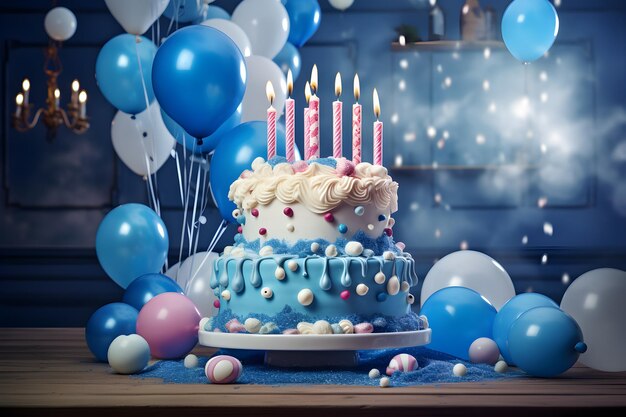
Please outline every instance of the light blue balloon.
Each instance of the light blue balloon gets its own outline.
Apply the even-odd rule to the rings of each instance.
[[[509,330],[512,323],[524,313],[529,310],[536,307],[559,307],[554,301],[544,295],[535,293],[523,293],[512,298],[500,309],[495,318],[493,325],[493,339],[498,345],[501,355],[510,366],[514,364],[509,352],[507,340]]]
[[[301,59],[300,54],[298,50],[295,46],[288,42],[287,42],[281,50],[272,60],[278,65],[286,76],[288,70],[291,69],[292,74],[294,82],[298,77],[301,70]]]
[[[228,199],[228,194],[231,183],[235,181],[245,169],[251,169],[252,161],[258,157],[267,158],[267,123],[262,121],[252,121],[241,124],[232,130],[226,133],[221,137],[211,160],[210,179],[211,191],[215,202],[223,218],[229,222],[235,222],[231,212],[236,208],[235,204]],[[277,124],[277,155],[285,156],[285,129],[281,124]],[[295,147],[295,160],[301,160],[299,150]]]
[[[150,104],[154,99],[151,74],[153,62],[157,49],[153,42],[144,37],[140,37],[141,42],[136,43],[136,35],[122,34],[111,39],[103,46],[98,55],[96,63],[96,79],[101,92],[112,105],[123,112],[133,115],[142,112],[147,108],[144,89],[144,84]],[[141,72],[138,60],[138,55],[141,62]]]
[[[102,267],[112,280],[123,288],[127,288],[131,282],[142,275],[159,272],[164,264],[167,257],[169,243],[168,234],[163,221],[155,212],[145,205],[132,203],[118,206],[106,215],[98,227],[96,239],[96,250],[98,259]]]
[[[212,152],[216,147],[222,134],[234,128],[241,123],[242,106],[239,106],[235,112],[221,125],[216,132],[209,136],[203,138],[202,145],[198,145],[196,138],[185,132],[183,128],[179,125],[161,109],[161,113],[165,126],[178,143],[185,146],[190,152],[194,152],[196,154],[203,154]]]
[[[514,0],[507,8],[503,16],[501,26],[503,39],[508,49],[515,58],[523,62],[531,62],[541,57],[549,50],[557,36],[559,28],[559,20],[556,10],[548,0]]]
[[[286,0],[285,7],[289,16],[290,24],[290,32],[288,37],[288,41],[297,47],[302,47],[313,35],[319,27],[321,20],[321,10],[317,0]]]
[[[575,320],[566,313],[556,307],[536,307],[525,312],[511,325],[508,335],[509,351],[513,360],[516,365],[530,375],[540,377],[553,377],[564,372],[576,363],[580,353],[584,353],[587,347],[583,340],[582,332]]]
[[[447,287],[434,292],[425,302],[420,313],[428,318],[429,325],[432,330],[432,340],[428,347],[431,349],[449,354],[465,360],[469,360],[469,347],[477,339],[481,337],[492,338],[492,332],[493,322],[497,312],[495,308],[483,297],[477,292],[471,289],[463,287]]]
[[[162,109],[187,132],[196,138],[203,138],[212,134],[232,115],[241,103],[245,92],[247,73],[244,58],[236,44],[226,35],[217,29],[201,25],[192,25],[174,32],[159,48],[154,60],[152,78],[156,97]]]
[[[178,22],[190,22],[202,17],[204,5],[202,0],[171,0],[163,13],[164,16],[170,19],[174,19],[176,17]]]
[[[230,20],[230,15],[227,11],[220,7],[212,4],[210,4],[207,11],[206,16],[203,20],[214,19],[221,19]]]

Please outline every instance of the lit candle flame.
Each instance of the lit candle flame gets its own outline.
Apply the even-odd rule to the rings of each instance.
[[[79,97],[79,102],[81,103],[85,103],[87,100],[87,94],[85,90],[84,90],[80,92]]]
[[[335,83],[335,93],[337,97],[338,98],[339,98],[342,92],[342,85],[341,76],[339,72],[336,74]]]
[[[354,81],[354,96],[357,103],[360,97],[360,84],[358,74],[355,74]]]
[[[275,94],[273,84],[272,85],[271,81],[267,81],[266,86],[266,94],[271,106],[272,105],[275,98]]]
[[[379,118],[380,114],[380,106],[378,94],[376,88],[374,88],[373,93],[373,101],[374,113],[377,119]]]
[[[59,88],[56,88],[54,92],[54,97],[57,99],[61,98],[60,97],[60,92]]]
[[[287,75],[287,80],[288,96],[291,97],[293,90],[293,78],[291,70],[289,68]]]
[[[73,92],[77,93],[78,92],[80,88],[80,84],[78,80],[76,78],[72,83],[71,87],[73,91]]]
[[[311,90],[309,82],[307,80],[305,87],[305,95],[307,104],[309,103],[311,96]]]
[[[30,82],[27,78],[23,80],[22,87],[24,91],[25,92],[29,91],[30,87]]]
[[[316,93],[318,85],[318,73],[317,66],[314,64],[312,69],[310,87],[314,95]]]
[[[18,106],[22,106],[24,101],[24,97],[22,93],[18,93],[16,97],[16,105]]]

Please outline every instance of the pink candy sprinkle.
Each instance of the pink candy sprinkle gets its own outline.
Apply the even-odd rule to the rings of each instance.
[[[259,230],[259,234],[262,235],[266,235],[267,231],[267,229],[265,228],[260,228]]]
[[[225,326],[229,333],[240,333],[245,331],[245,329],[244,325],[240,323],[237,319],[232,319],[226,323]]]
[[[345,290],[340,293],[340,297],[344,300],[347,300],[350,296],[350,292],[347,290]]]
[[[396,246],[399,250],[404,251],[404,250],[406,246],[404,242],[398,242],[397,241]]]
[[[328,222],[332,222],[334,221],[334,217],[332,213],[329,212],[329,213],[324,214],[324,219]]]
[[[299,331],[296,329],[287,329],[283,331],[282,334],[289,335],[299,334]]]
[[[363,322],[363,323],[356,324],[354,327],[354,332],[359,334],[364,333],[372,333],[374,329],[373,325],[372,324],[367,322]]]
[[[292,167],[295,172],[303,172],[308,168],[308,164],[304,161],[297,161],[293,163]]]
[[[238,233],[240,233],[241,235],[243,228],[242,230],[242,226],[238,226],[238,230],[237,228]]]
[[[353,174],[355,169],[355,164],[351,161],[350,161],[345,158],[340,158],[336,160],[336,171],[338,175],[343,176],[349,176]]]
[[[293,214],[293,209],[289,207],[285,207],[283,211],[284,214],[289,217],[292,217],[294,213]]]
[[[384,231],[385,234],[390,237],[393,235],[393,232],[391,228],[385,228]]]
[[[251,210],[251,215],[255,217],[258,217],[259,213],[258,209],[254,208],[252,209]]]
[[[216,309],[219,309],[220,307],[220,301],[218,300],[214,300],[213,305]]]

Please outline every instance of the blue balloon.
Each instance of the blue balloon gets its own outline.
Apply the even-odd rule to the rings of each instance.
[[[204,4],[203,0],[171,0],[163,13],[164,16],[173,20],[176,16],[177,22],[190,22],[202,17],[203,13]]]
[[[226,133],[224,138],[220,140],[211,160],[210,179],[211,191],[215,202],[223,218],[229,222],[235,222],[231,212],[236,208],[235,204],[228,199],[228,194],[231,183],[235,181],[245,169],[251,169],[252,161],[258,157],[267,158],[267,123],[262,121],[252,121],[241,124],[232,130]],[[277,155],[285,155],[285,129],[281,124],[277,124]],[[296,146],[295,153],[295,160],[301,160],[299,151]]]
[[[432,294],[423,304],[420,314],[425,315],[432,330],[432,340],[428,348],[464,359],[469,360],[469,347],[477,339],[481,337],[492,338],[493,321],[498,311],[483,297],[477,292],[471,289],[463,287],[446,287]]]
[[[514,364],[510,355],[507,342],[508,334],[511,324],[521,315],[527,311],[536,307],[559,307],[554,301],[544,295],[535,293],[524,293],[516,296],[507,301],[496,315],[493,325],[493,339],[498,345],[501,355],[510,366]]]
[[[96,239],[96,250],[98,259],[101,265],[110,278],[123,288],[127,288],[130,283],[138,277],[146,274],[159,272],[167,257],[169,243],[167,230],[162,220],[155,212],[145,205],[132,203],[118,206],[106,215],[98,227]]]
[[[154,62],[152,76],[156,97],[163,110],[187,132],[196,138],[204,138],[214,133],[235,111],[241,102],[245,91],[247,73],[244,59],[239,49],[228,36],[216,29],[201,25],[194,25],[178,30],[165,41],[158,50]]]
[[[184,295],[182,288],[171,278],[167,276],[157,273],[140,276],[130,283],[125,292],[123,298],[123,302],[139,310],[149,301],[154,297],[162,293],[169,292],[176,292]]]
[[[503,40],[511,54],[517,59],[523,62],[531,62],[541,57],[549,50],[557,36],[559,28],[559,20],[556,10],[548,0],[514,0],[507,8],[503,16],[501,25]]]
[[[161,113],[164,123],[171,135],[175,138],[178,143],[185,146],[191,152],[198,154],[203,154],[212,152],[215,149],[222,134],[230,130],[239,125],[241,121],[242,108],[240,105],[235,112],[222,124],[215,133],[203,139],[202,145],[198,145],[197,140],[190,135],[161,109]]]
[[[122,303],[117,302],[103,306],[93,313],[88,322],[85,329],[85,336],[88,348],[99,361],[106,362],[108,349],[112,341],[120,335],[127,335],[136,333],[136,323],[138,315],[138,310],[132,306]]]
[[[96,63],[96,80],[102,94],[112,105],[123,112],[133,115],[142,112],[147,108],[145,94],[146,92],[150,103],[154,100],[154,95],[151,76],[153,62],[157,49],[153,42],[144,37],[140,37],[141,42],[136,43],[136,35],[122,34],[111,39],[103,46],[98,55]],[[138,56],[141,63],[141,71],[138,60]]]
[[[317,30],[320,24],[321,18],[321,10],[317,0],[288,0],[285,5],[290,21],[290,31],[288,41],[300,49],[313,35]]]
[[[231,20],[230,19],[231,17],[229,13],[221,7],[210,4],[207,11],[206,15],[205,20],[218,18],[219,19]]]
[[[525,312],[511,325],[508,335],[509,352],[516,365],[530,375],[540,377],[551,377],[561,374],[571,367],[578,359],[580,353],[584,353],[587,348],[580,328],[573,318],[558,308],[552,307],[536,307]]]
[[[300,54],[297,48],[291,44],[292,43],[287,42],[280,52],[272,59],[281,69],[286,76],[288,70],[291,69],[292,74],[294,82],[298,77],[301,70],[301,59]]]

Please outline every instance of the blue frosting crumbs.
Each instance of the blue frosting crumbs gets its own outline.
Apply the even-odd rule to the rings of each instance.
[[[332,168],[336,168],[336,159],[328,157],[329,158],[320,158],[307,160],[306,163],[309,165],[316,163],[322,165],[328,166]],[[288,161],[285,157],[281,156],[276,156],[267,161],[268,164],[273,167],[279,164],[283,163],[287,163],[294,164]]]
[[[416,313],[412,312],[399,317],[394,317],[377,314],[368,316],[355,314],[335,316],[331,316],[317,315],[313,317],[308,314],[300,313],[293,310],[291,306],[285,305],[282,311],[275,315],[260,314],[236,315],[229,309],[221,311],[219,315],[215,316],[210,325],[227,333],[226,325],[231,319],[236,319],[243,324],[246,319],[251,317],[256,318],[263,323],[274,323],[277,327],[276,332],[281,332],[288,329],[296,329],[298,322],[313,322],[319,320],[325,320],[332,324],[345,319],[350,320],[354,325],[363,322],[369,322],[373,324],[375,333],[384,332],[397,332],[413,330],[420,330],[424,328],[424,322]]]
[[[284,163],[289,163],[289,162],[286,157],[280,156],[276,156],[267,161],[268,164],[273,167],[279,164]]]

